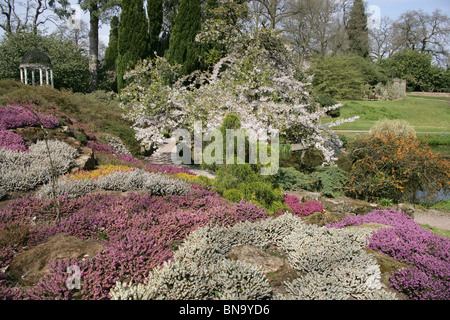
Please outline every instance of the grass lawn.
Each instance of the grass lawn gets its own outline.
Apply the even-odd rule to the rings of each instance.
[[[420,98],[429,99],[440,100],[444,100],[450,102],[450,97],[440,96],[426,96],[412,95],[408,95],[408,97]]]
[[[441,236],[449,237],[450,239],[450,231],[448,230],[441,229],[427,225],[420,225],[425,229],[427,229],[438,235],[443,235]]]
[[[385,118],[390,119],[402,119],[408,121],[415,129],[418,133],[423,132],[446,132],[450,133],[450,100],[446,101],[432,97],[412,97],[410,96],[402,100],[394,101],[347,101],[343,102],[343,107],[341,107],[341,114],[339,118],[349,118],[357,115],[361,118],[352,123],[346,123],[334,128],[336,130],[347,130],[368,131],[377,121]],[[323,122],[331,121],[327,119]]]

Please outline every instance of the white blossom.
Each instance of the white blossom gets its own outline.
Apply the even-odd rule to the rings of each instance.
[[[179,66],[170,66],[165,59],[159,57],[152,61],[145,61],[127,75],[133,76],[133,82],[120,94],[127,112],[127,118],[133,121],[137,139],[146,144],[154,143],[158,148],[164,141],[163,131],[169,129],[186,128],[192,130],[195,122],[202,121],[204,133],[210,130],[217,129],[226,115],[231,113],[240,116],[242,129],[251,129],[256,132],[280,130],[280,135],[296,129],[295,136],[305,147],[314,147],[323,152],[325,164],[333,164],[342,145],[337,135],[329,128],[354,120],[358,117],[325,124],[320,120],[329,110],[340,108],[340,104],[327,108],[313,107],[313,102],[307,89],[308,85],[295,79],[293,66],[289,61],[289,52],[278,36],[267,31],[258,31],[247,39],[245,51],[237,49],[222,59],[213,67],[211,72],[197,72],[174,81],[178,74]],[[280,45],[274,52],[267,50],[265,42],[269,36],[271,46],[275,43]]]

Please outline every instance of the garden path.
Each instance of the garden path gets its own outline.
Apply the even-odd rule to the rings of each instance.
[[[427,210],[420,210],[416,209],[414,215],[414,221],[420,224],[425,225],[429,225],[437,228],[446,230],[450,230],[450,212],[446,211],[429,209]]]
[[[208,177],[214,179],[215,175],[211,172],[206,170],[200,169],[200,167],[196,165],[190,165],[182,164],[178,165],[174,164],[171,158],[171,153],[174,149],[176,145],[175,138],[169,138],[164,142],[164,146],[158,149],[158,151],[154,153],[150,156],[145,158],[146,162],[159,165],[165,165],[169,166],[185,168],[194,173]]]

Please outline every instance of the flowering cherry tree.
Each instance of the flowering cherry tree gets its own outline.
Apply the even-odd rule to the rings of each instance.
[[[281,135],[295,128],[294,138],[307,147],[314,147],[323,152],[324,163],[333,164],[336,159],[336,152],[340,151],[342,143],[331,128],[344,122],[351,121],[358,117],[324,124],[320,121],[327,111],[338,108],[340,104],[325,108],[321,108],[314,103],[307,90],[309,84],[298,81],[295,77],[295,69],[290,59],[290,50],[274,31],[261,30],[250,34],[240,35],[241,41],[234,41],[235,45],[229,53],[206,72],[197,71],[185,77],[179,77],[180,66],[171,66],[164,58],[158,57],[151,61],[145,61],[125,76],[134,80],[121,94],[124,108],[128,111],[126,116],[133,121],[137,139],[146,144],[153,143],[158,147],[164,140],[162,132],[168,129],[184,128],[193,130],[195,121],[202,121],[204,132],[219,128],[226,114],[236,114],[241,118],[242,129],[251,130],[259,134],[263,132],[270,133],[278,129]]]

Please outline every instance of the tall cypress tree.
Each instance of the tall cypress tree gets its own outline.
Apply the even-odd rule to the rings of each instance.
[[[184,74],[188,74],[196,70],[200,67],[199,59],[200,55],[200,47],[199,43],[195,42],[195,37],[201,28],[201,0],[181,0],[175,20],[169,46],[168,59],[170,63],[178,63],[183,65],[182,71]]]
[[[116,65],[118,53],[118,38],[119,18],[115,15],[111,20],[110,24],[110,28],[109,41],[108,46],[105,52],[105,63],[106,67],[108,70],[112,70],[116,68]]]
[[[118,48],[117,71],[117,84],[119,92],[125,85],[123,78],[125,72],[132,69],[136,65],[138,61],[148,57],[148,24],[143,5],[143,0],[122,0],[122,10],[120,18],[118,36]]]
[[[362,0],[354,0],[353,6],[350,15],[348,23],[347,31],[350,43],[350,52],[357,55],[367,58],[369,55],[369,39],[367,23],[367,16],[365,10],[365,6]]]
[[[110,22],[110,30],[108,47],[106,48],[104,62],[100,64],[99,71],[99,89],[110,90],[117,92],[117,75],[116,71],[117,67],[118,47],[118,30],[119,18],[115,15]]]
[[[147,10],[149,22],[149,51],[150,57],[155,58],[154,51],[159,55],[162,55],[162,52],[160,52],[159,40],[159,36],[162,28],[163,18],[163,0],[147,0]]]

